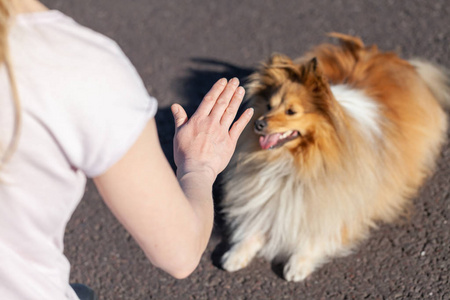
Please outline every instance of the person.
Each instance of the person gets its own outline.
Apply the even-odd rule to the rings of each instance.
[[[108,207],[134,238],[152,263],[176,278],[185,278],[196,268],[209,240],[213,224],[212,186],[217,176],[227,165],[234,151],[237,140],[254,112],[249,108],[234,122],[245,92],[236,77],[230,80],[221,79],[213,85],[190,119],[178,103],[171,106],[176,128],[174,138],[174,159],[177,169],[175,175],[161,148],[154,118],[157,108],[157,101],[148,95],[142,82],[133,66],[115,43],[104,36],[80,25],[59,11],[50,10],[36,0],[0,0],[0,131],[1,158],[0,167],[0,299],[80,299],[69,284],[70,265],[63,253],[63,238],[65,227],[83,194],[87,177],[92,178]]]

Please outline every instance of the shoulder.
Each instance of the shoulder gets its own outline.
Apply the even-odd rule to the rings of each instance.
[[[149,95],[145,86],[133,65],[115,42],[101,34],[80,25],[64,15],[58,13],[54,15],[40,15],[36,21],[31,18],[17,22],[11,33],[11,42],[14,66],[24,108],[29,111],[40,120],[56,139],[72,164],[91,176],[103,171],[121,156],[137,137],[149,119],[155,115],[157,108],[157,101]]]
[[[67,75],[60,78],[75,79],[79,76],[85,79],[95,76],[98,81],[107,80],[111,81],[120,80],[125,84],[129,81],[125,80],[131,76],[132,83],[139,77],[135,69],[116,42],[104,35],[82,25],[58,11],[47,11],[38,13],[19,16],[11,29],[10,36],[13,60],[19,69],[25,69],[29,71],[45,71],[46,75],[54,74],[57,76],[64,71]]]
[[[45,47],[45,45],[56,51],[64,50],[64,52],[71,53],[80,49],[76,47],[82,47],[83,50],[81,54],[86,53],[98,53],[115,55],[120,54],[120,49],[114,41],[104,35],[78,23],[73,19],[58,11],[54,10],[48,11],[19,15],[16,18],[11,29],[14,40],[16,34],[16,40],[20,40],[20,42],[33,42],[35,46]]]

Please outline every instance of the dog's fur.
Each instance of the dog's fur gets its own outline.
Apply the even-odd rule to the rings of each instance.
[[[284,276],[287,281],[301,281],[329,258],[348,254],[357,243],[368,236],[369,230],[379,222],[391,222],[404,212],[426,177],[431,173],[446,136],[447,119],[441,105],[450,103],[450,92],[445,71],[427,62],[402,60],[396,54],[380,52],[376,46],[366,47],[359,38],[333,33],[340,41],[340,45],[322,44],[294,62],[284,55],[275,55],[250,77],[247,88],[250,104],[255,110],[255,128],[247,128],[240,139],[236,153],[226,173],[223,204],[225,216],[230,229],[230,249],[222,258],[222,267],[230,272],[246,267],[255,255],[261,255],[269,260],[280,258],[285,259]],[[286,139],[278,144],[280,137]]]

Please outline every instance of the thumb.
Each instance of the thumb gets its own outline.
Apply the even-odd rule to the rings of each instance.
[[[171,107],[171,109],[174,119],[176,129],[177,129],[186,123],[188,119],[187,115],[185,111],[181,105],[177,104],[173,104]]]

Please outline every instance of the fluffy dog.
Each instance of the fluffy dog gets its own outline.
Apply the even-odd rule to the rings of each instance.
[[[230,249],[222,258],[222,267],[228,271],[235,271],[248,265],[256,254],[270,260],[280,258],[284,260],[284,278],[289,281],[301,281],[322,264],[332,257],[346,255],[380,222],[391,222],[404,213],[423,181],[432,171],[447,132],[447,117],[441,106],[450,102],[450,92],[447,74],[440,68],[427,62],[402,60],[396,54],[379,51],[376,46],[366,47],[359,38],[333,33],[340,41],[340,45],[326,44],[320,45],[302,57],[294,61],[284,55],[275,55],[256,72],[250,76],[247,91],[250,105],[255,109],[254,128],[247,128],[240,139],[236,153],[225,175],[223,206],[226,220],[230,229]]]

